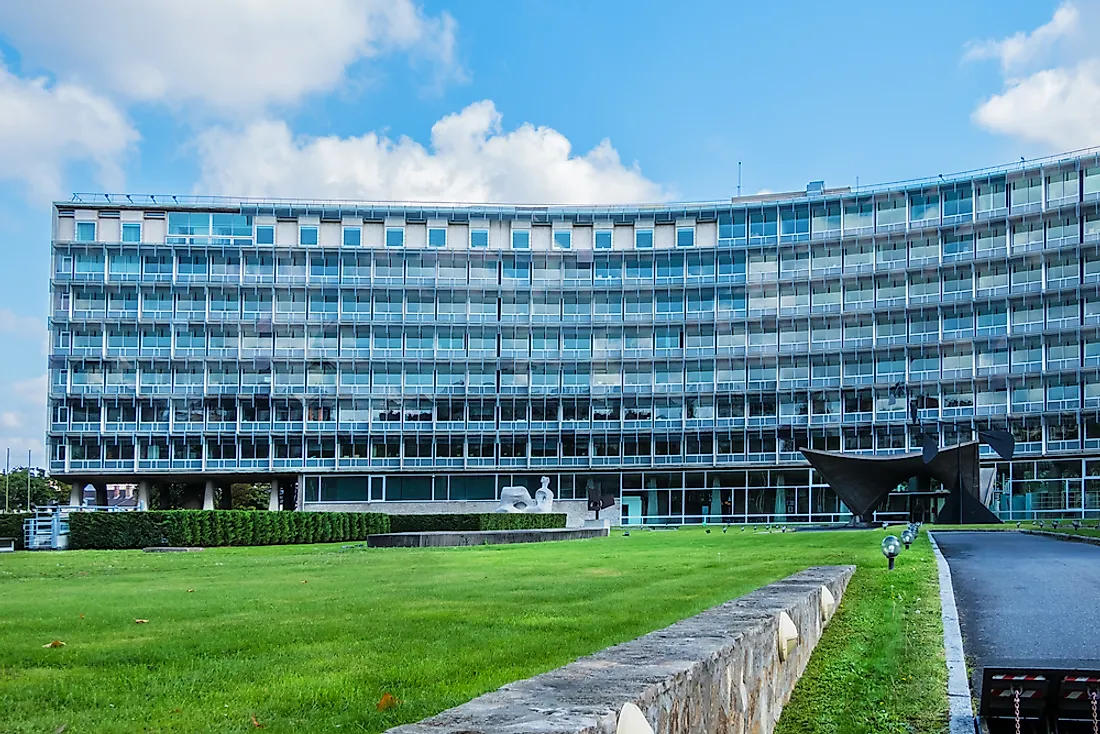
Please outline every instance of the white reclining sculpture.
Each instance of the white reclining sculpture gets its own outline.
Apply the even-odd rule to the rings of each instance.
[[[533,500],[527,489],[521,486],[505,487],[501,489],[500,498],[501,503],[495,512],[512,513],[551,513],[554,496],[549,487],[549,477],[543,476],[540,481],[540,487],[536,492]]]

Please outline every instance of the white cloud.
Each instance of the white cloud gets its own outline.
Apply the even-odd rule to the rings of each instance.
[[[47,375],[44,373],[36,377],[17,381],[12,384],[11,393],[15,400],[45,409],[47,401]]]
[[[35,465],[42,465],[45,428],[47,393],[47,376],[43,374],[37,377],[13,382],[0,391],[0,450],[10,448],[12,452],[12,463],[16,466],[22,466],[28,449],[33,451]]]
[[[411,0],[327,0],[305,4],[298,0],[190,0],[186,1],[102,0],[94,3],[57,0],[0,3],[0,25],[28,63],[51,69],[62,79],[75,81],[126,99],[169,103],[177,108],[197,101],[220,111],[255,111],[271,104],[292,104],[309,93],[333,90],[343,82],[346,68],[357,61],[395,52],[407,53],[414,63],[431,63],[436,79],[463,79],[455,44],[456,23],[450,15],[428,16]]]
[[[1004,78],[1004,90],[982,101],[972,114],[973,122],[990,131],[1014,137],[1055,150],[1072,150],[1100,144],[1100,52],[1092,41],[1100,30],[1100,2],[1064,3],[1057,9],[1049,22],[1028,33],[1019,33],[1004,39],[971,43],[964,57],[968,60],[993,59],[999,60]]]
[[[1090,59],[1068,69],[1058,68],[1040,71],[1010,86],[1004,93],[990,97],[974,112],[973,119],[980,125],[990,130],[1065,150],[1087,147],[1100,142],[1100,59]]]
[[[31,462],[33,466],[40,468],[45,466],[44,453],[44,443],[42,438],[34,438],[24,435],[8,435],[0,434],[0,450],[11,449],[11,468],[19,468],[26,464],[27,451],[31,449],[32,455]],[[4,456],[0,456],[1,461]]]
[[[44,321],[36,317],[18,314],[7,308],[0,308],[0,335],[5,335],[9,337],[8,341],[9,345],[13,339],[31,340],[38,343],[41,355],[45,356],[48,351],[48,332]]]
[[[1029,65],[1042,58],[1052,50],[1060,40],[1073,33],[1081,20],[1081,13],[1073,3],[1064,3],[1055,12],[1050,21],[1031,32],[1019,32],[1011,36],[1000,40],[992,39],[968,43],[965,58],[969,60],[998,59],[1006,73]]]
[[[26,183],[36,197],[54,197],[60,193],[63,167],[70,160],[89,161],[96,166],[100,182],[107,188],[119,187],[122,180],[120,161],[139,137],[120,111],[108,100],[76,84],[66,83],[51,85],[44,79],[21,79],[0,66],[0,178]],[[5,317],[0,312],[0,330]]]
[[[46,333],[46,325],[41,319],[34,317],[17,314],[9,308],[0,308],[0,334],[7,334],[25,337],[39,337]]]
[[[202,174],[198,191],[238,196],[324,197],[342,199],[470,202],[611,203],[662,200],[668,196],[660,186],[644,177],[637,166],[624,166],[608,139],[582,155],[574,155],[569,139],[555,130],[526,123],[508,132],[501,127],[501,116],[491,101],[482,101],[441,119],[432,128],[429,148],[403,136],[396,140],[371,132],[355,138],[294,136],[283,121],[260,121],[240,131],[208,130],[198,141]]]

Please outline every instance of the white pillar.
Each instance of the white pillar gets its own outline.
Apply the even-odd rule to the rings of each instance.
[[[137,509],[142,510],[150,510],[149,489],[149,483],[146,479],[138,482],[137,489]]]
[[[277,511],[280,509],[279,498],[279,480],[275,478],[272,479],[270,485],[269,502],[268,511]]]
[[[84,484],[79,482],[74,482],[72,485],[70,494],[69,505],[78,506],[82,505]]]
[[[214,510],[214,497],[215,485],[213,480],[206,480],[203,502],[203,510]]]

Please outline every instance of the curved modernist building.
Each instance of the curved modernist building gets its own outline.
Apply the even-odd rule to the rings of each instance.
[[[1100,154],[1090,152],[944,178],[853,190],[812,184],[804,191],[704,203],[631,206],[512,206],[233,200],[151,196],[77,196],[54,209],[49,416],[50,472],[76,483],[190,481],[226,482],[280,480],[287,505],[304,509],[371,508],[393,511],[487,510],[503,485],[537,486],[542,475],[576,521],[585,516],[588,496],[610,495],[627,522],[807,521],[847,518],[844,508],[798,452],[799,447],[883,454],[919,450],[927,433],[946,445],[971,440],[982,427],[1008,429],[1018,440],[1013,462],[982,453],[1001,517],[1048,511],[1100,514],[1100,421]]]

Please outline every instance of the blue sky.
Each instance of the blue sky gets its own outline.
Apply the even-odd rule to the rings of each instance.
[[[1100,144],[1100,55],[1091,41],[1100,25],[1097,2],[928,1],[923,3],[582,2],[578,0],[454,0],[188,1],[102,0],[94,4],[41,0],[0,5],[0,320],[0,449],[10,445],[22,464],[29,447],[42,462],[50,203],[77,190],[423,200],[585,202],[724,198],[736,193],[738,160],[743,162],[744,193],[798,189],[821,178],[831,186],[881,182],[969,169]]]

